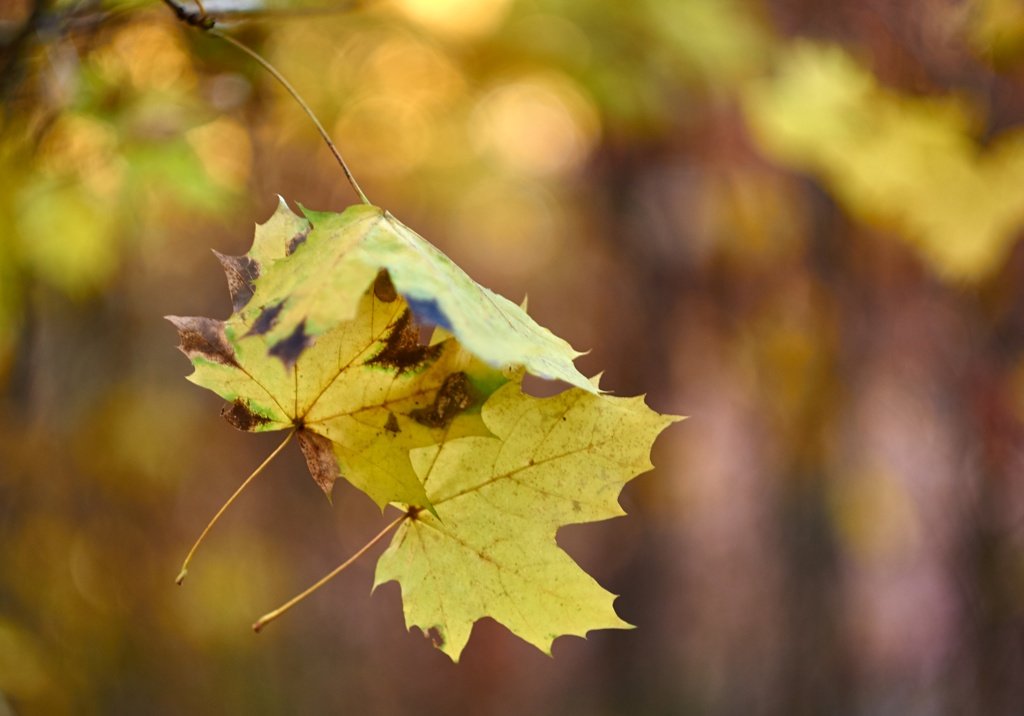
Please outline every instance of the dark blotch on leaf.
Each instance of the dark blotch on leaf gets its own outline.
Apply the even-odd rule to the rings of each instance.
[[[215,255],[220,262],[225,272],[234,311],[238,311],[245,307],[252,298],[254,291],[254,282],[260,273],[260,267],[257,262],[246,256],[237,257],[225,255],[214,250]]]
[[[384,429],[389,432],[393,433],[397,433],[401,431],[401,429],[394,413],[389,413],[388,417],[385,424]]]
[[[390,303],[394,301],[398,298],[397,292],[386,270],[381,270],[378,274],[374,282],[373,289],[376,298],[385,303]]]
[[[470,406],[474,401],[472,386],[465,372],[458,372],[449,375],[439,389],[431,406],[412,410],[409,414],[412,419],[425,426],[433,428],[446,428],[458,414]]]
[[[437,301],[432,299],[426,300],[417,299],[406,297],[408,304],[419,320],[427,324],[438,326],[449,331],[453,330],[452,325],[446,314],[441,309]]]
[[[252,326],[245,336],[256,335],[263,335],[272,329],[284,305],[284,300],[271,306],[264,307]]]
[[[313,339],[305,333],[305,321],[303,321],[296,326],[291,335],[275,344],[269,351],[270,355],[277,357],[284,363],[286,367],[290,368],[307,348],[313,344]]]
[[[440,627],[435,626],[426,631],[425,634],[436,648],[440,649],[444,648],[445,640],[440,630]]]
[[[286,256],[290,256],[301,244],[305,242],[311,231],[311,227],[307,227],[298,233],[287,242],[286,249]]]
[[[270,422],[270,420],[251,411],[240,399],[231,404],[226,406],[222,409],[221,415],[234,427],[243,431],[254,431],[262,425]]]
[[[238,366],[233,348],[225,335],[224,322],[204,317],[189,317],[165,316],[177,329],[180,342],[179,349],[191,359],[200,357],[212,362],[227,365]]]
[[[324,437],[304,429],[297,432],[297,436],[301,450],[306,460],[308,468],[314,480],[320,487],[330,501],[334,483],[340,475],[340,469],[330,441]]]
[[[443,349],[443,344],[430,346],[422,344],[419,340],[419,330],[412,318],[410,311],[406,310],[394,324],[383,349],[366,363],[372,365],[396,369],[399,373],[416,369],[432,362],[440,355]]]

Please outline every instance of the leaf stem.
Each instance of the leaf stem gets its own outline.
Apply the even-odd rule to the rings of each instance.
[[[208,14],[201,0],[194,0],[199,11],[192,11],[181,5],[175,0],[163,0],[180,21],[204,31],[234,46],[257,62],[279,82],[299,105],[312,122],[340,166],[345,176],[363,204],[372,205],[359,185],[337,147],[313,111],[287,79],[267,60],[254,50],[240,41],[215,29],[216,20]]]
[[[319,133],[340,166],[346,178],[360,199],[362,203],[370,205],[371,203],[361,188],[335,144],[315,114],[292,85],[273,65],[254,50],[233,37],[222,33],[214,29],[209,29],[208,33],[225,41],[247,54],[256,61],[280,83],[300,106],[313,123]]]
[[[177,584],[181,585],[188,572],[188,566],[198,548],[212,528],[227,509],[239,496],[256,476],[260,474],[267,466],[284,448],[295,434],[295,430],[292,430],[279,445],[243,482],[222,506],[209,522],[189,551],[184,561],[180,572],[175,580]]]
[[[253,630],[258,633],[262,628],[282,615],[291,608],[303,600],[347,568],[361,557],[372,547],[402,522],[410,516],[407,511],[395,519],[348,559],[313,585],[284,604],[259,618],[252,626]]]

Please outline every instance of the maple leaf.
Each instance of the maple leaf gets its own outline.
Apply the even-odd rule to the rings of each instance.
[[[541,378],[558,379],[588,391],[597,390],[572,364],[579,354],[568,343],[536,323],[522,308],[475,282],[438,249],[383,210],[371,205],[353,205],[339,214],[304,210],[305,220],[291,213],[282,201],[274,221],[294,232],[287,245],[287,261],[264,262],[252,286],[256,297],[239,313],[240,321],[266,337],[270,350],[287,363],[297,357],[311,343],[310,339],[356,316],[363,290],[382,269],[387,271],[395,288],[422,321],[449,330],[465,348],[492,367],[520,366]]]
[[[225,268],[235,312],[226,322],[204,317],[167,317],[178,329],[181,348],[195,365],[189,380],[220,395],[231,404],[223,414],[236,428],[253,432],[295,429],[312,476],[328,496],[339,473],[383,507],[393,500],[430,506],[423,489],[407,457],[409,449],[465,435],[488,435],[478,413],[483,399],[505,380],[500,373],[477,361],[451,337],[426,344],[419,342],[419,330],[406,302],[396,293],[383,273],[361,289],[355,317],[325,333],[287,362],[280,361],[257,322],[248,321],[241,313],[254,297],[253,280],[273,261],[284,262],[308,228],[308,223],[290,213],[283,203],[276,214],[257,230],[252,250],[244,257],[218,256]]]
[[[573,389],[543,400],[524,394],[518,380],[499,389],[486,401],[481,414],[493,436],[464,438],[413,450],[411,457],[437,515],[411,508],[377,566],[375,586],[394,579],[400,583],[407,627],[416,626],[433,637],[437,646],[457,662],[476,620],[489,615],[547,654],[557,635],[585,635],[590,629],[630,627],[613,611],[614,596],[601,587],[555,544],[556,530],[563,525],[601,520],[625,514],[617,499],[624,483],[653,467],[649,459],[650,446],[661,431],[679,418],[650,411],[642,397],[619,398]]]

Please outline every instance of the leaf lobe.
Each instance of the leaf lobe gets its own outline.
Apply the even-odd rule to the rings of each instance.
[[[224,322],[204,317],[190,317],[166,316],[165,318],[177,328],[180,342],[179,349],[191,359],[199,357],[214,363],[238,367],[235,352],[227,338],[224,328]]]

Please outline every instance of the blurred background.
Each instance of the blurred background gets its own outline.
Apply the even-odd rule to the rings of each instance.
[[[336,3],[207,0],[227,30],[265,54],[295,85],[329,128],[370,198],[436,243],[478,280],[516,301],[529,294],[531,314],[588,353],[578,363],[620,396],[644,393],[654,409],[693,416],[664,433],[653,452],[657,469],[624,490],[625,519],[561,530],[558,541],[618,599],[618,612],[639,629],[557,640],[552,661],[490,621],[480,622],[457,667],[404,625],[397,584],[371,592],[372,556],[257,637],[248,625],[346,558],[385,523],[369,499],[339,483],[332,509],[309,477],[296,447],[275,462],[210,535],[181,589],[172,583],[186,550],[212,513],[281,438],[238,433],[219,417],[220,399],[184,381],[190,369],[163,314],[227,316],[225,277],[209,249],[242,254],[280,195],[315,209],[340,210],[355,198],[299,107],[254,62],[225,43],[181,24],[159,0],[3,0],[0,13],[0,714],[801,714],[900,715],[1024,713],[1024,245],[1024,5],[1018,0],[633,0],[376,0]]]

